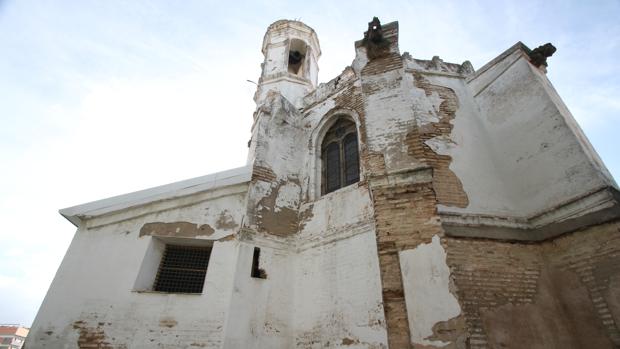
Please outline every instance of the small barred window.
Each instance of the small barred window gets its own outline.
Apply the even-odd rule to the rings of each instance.
[[[359,181],[359,165],[358,142],[355,123],[345,118],[341,118],[330,128],[323,139],[321,147],[322,169],[322,194],[326,194]]]
[[[202,293],[204,283],[208,264],[211,252],[211,247],[180,246],[174,245],[166,245],[165,249],[158,271],[153,289],[155,291],[175,293]]]

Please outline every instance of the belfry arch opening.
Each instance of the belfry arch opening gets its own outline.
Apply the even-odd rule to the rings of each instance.
[[[289,46],[288,63],[288,72],[297,76],[304,77],[306,73],[305,71],[306,69],[305,64],[307,53],[307,45],[304,41],[297,39],[292,39]]]
[[[328,130],[322,140],[321,145],[321,193],[326,194],[336,190],[358,182],[360,178],[359,160],[358,139],[356,126],[354,122],[346,117],[339,117],[333,125]]]

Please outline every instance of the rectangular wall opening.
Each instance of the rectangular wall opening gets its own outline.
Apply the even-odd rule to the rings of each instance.
[[[184,246],[174,245],[166,245],[157,274],[153,288],[154,291],[176,293],[202,293],[211,251],[211,247]]]
[[[252,262],[251,277],[255,278],[266,279],[267,276],[265,270],[260,268],[259,261],[260,263],[260,248],[256,247],[254,247],[253,256]]]

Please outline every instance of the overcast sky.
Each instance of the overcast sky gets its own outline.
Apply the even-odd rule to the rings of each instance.
[[[76,229],[57,213],[57,209],[245,165],[254,104],[252,98],[256,86],[245,80],[257,81],[263,59],[260,48],[266,26],[279,19],[300,19],[317,30],[322,50],[319,80],[324,83],[339,74],[354,58],[353,41],[360,39],[373,15],[385,22],[400,21],[400,52],[409,51],[415,58],[428,59],[437,54],[446,62],[460,63],[469,59],[477,69],[520,40],[531,48],[551,41],[559,50],[549,60],[548,76],[615,177],[620,178],[619,132],[620,110],[620,1],[458,1],[453,3],[434,1],[338,1],[230,1],[68,1],[0,0],[0,269],[0,322],[30,325]]]

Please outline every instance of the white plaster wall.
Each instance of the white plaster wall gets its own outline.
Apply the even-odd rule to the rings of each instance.
[[[296,347],[307,348],[338,347],[350,342],[347,348],[384,348],[388,345],[383,312],[380,277],[374,231],[368,231],[349,238],[333,242],[302,251],[297,255],[295,263],[296,269],[294,281],[295,297],[294,303],[295,315],[294,322]]]
[[[364,93],[366,119],[367,146],[370,151],[383,153],[385,157],[386,171],[391,172],[418,166],[420,162],[407,154],[406,135],[417,123],[421,124],[420,115],[427,115],[417,111],[422,110],[427,111],[430,106],[422,90],[415,89],[411,78],[404,75],[404,69],[387,72],[383,74],[371,76],[362,76],[361,85],[381,85],[381,90],[371,93]]]
[[[308,68],[307,66],[308,74],[309,78],[312,83],[314,87],[316,87],[318,82],[318,71],[319,73],[318,59],[315,55],[315,50],[309,46],[308,51],[309,56],[308,63]]]
[[[367,187],[354,184],[325,195],[312,202],[302,205],[300,210],[303,212],[309,211],[308,218],[301,221],[300,225],[301,229],[297,238],[297,244],[300,249],[305,249],[313,245],[311,243],[324,241],[331,238],[337,238],[355,233],[352,227],[362,225],[372,224],[373,214],[372,201]]]
[[[296,346],[306,348],[338,347],[347,344],[347,348],[384,348],[388,345],[382,304],[381,285],[374,229],[372,222],[372,207],[367,188],[353,185],[328,194],[310,204],[312,212],[298,238],[297,244],[299,251],[294,257],[295,270],[293,279],[294,291],[294,330]]]
[[[513,64],[525,54],[522,51],[514,46],[509,49],[479,69],[473,76],[468,79],[468,85],[472,92],[472,95],[476,96],[496,79]]]
[[[586,152],[584,146],[569,125],[570,115],[566,115],[559,100],[548,93],[548,89],[543,82],[547,78],[523,58],[519,58],[516,62],[494,80],[476,98],[485,124],[492,141],[492,152],[497,164],[497,176],[503,178],[506,194],[513,206],[513,216],[529,216],[586,193],[609,183],[609,181]]]
[[[274,74],[286,72],[288,59],[287,55],[288,53],[288,44],[283,40],[279,42],[274,41],[274,43],[268,45],[265,54],[265,59],[262,71],[262,76],[266,77]]]
[[[214,241],[203,293],[195,295],[137,292],[132,290],[150,243],[151,236],[138,237],[142,225],[149,222],[166,222],[187,221],[198,224],[212,224],[216,231],[212,236],[202,237],[203,241],[231,233],[217,229],[215,222],[223,209],[236,215],[245,207],[239,205],[243,200],[236,196],[216,198],[189,206],[168,210],[89,229],[83,227],[78,230],[50,288],[35,320],[28,343],[28,348],[76,348],[79,330],[73,326],[78,321],[82,321],[84,327],[101,328],[105,333],[106,341],[114,345],[125,345],[129,348],[150,348],[160,346],[170,348],[185,348],[193,345],[208,348],[220,348],[222,344],[222,332],[231,297],[239,247],[239,243],[235,241]]]
[[[440,238],[436,234],[430,243],[419,245],[412,249],[399,252],[399,257],[404,289],[411,340],[411,344],[438,347],[443,347],[451,343],[438,340],[430,340],[429,337],[433,336],[433,327],[436,323],[449,320],[460,315],[461,309],[457,299],[450,291],[450,270],[446,261],[446,253],[440,242]]]
[[[437,154],[448,155],[453,159],[449,167],[460,180],[469,199],[469,205],[465,208],[447,207],[441,206],[444,210],[456,212],[506,214],[512,213],[513,206],[504,191],[504,186],[491,153],[493,144],[471,93],[463,78],[441,74],[420,72],[431,84],[447,87],[454,91],[458,100],[458,108],[454,118],[451,122],[454,127],[449,137],[437,137],[426,142]],[[423,127],[428,124],[439,122],[439,117],[436,112],[444,100],[436,93],[427,96],[424,90],[416,86],[412,72],[394,71],[376,76],[363,77],[362,84],[380,84],[385,87],[380,91],[364,95],[366,103],[366,128],[369,150],[385,154],[386,168],[388,172],[419,166],[423,164],[407,154],[406,136],[414,126]]]
[[[258,348],[280,348],[284,349],[294,347],[294,341],[292,323],[296,315],[292,308],[293,293],[293,258],[288,250],[268,247],[260,241],[250,242],[241,243],[231,303],[227,318],[224,348]],[[267,274],[267,279],[251,278],[251,271],[253,252],[255,245],[261,248],[259,265]]]
[[[259,104],[263,103],[270,91],[277,91],[289,101],[293,105],[298,108],[302,107],[303,101],[303,97],[307,95],[312,89],[312,85],[306,82],[300,81],[296,79],[284,77],[280,77],[280,78],[262,83],[258,90],[256,102]]]
[[[106,214],[88,219],[84,224],[84,228],[94,228],[114,224],[118,224],[144,216],[149,218],[151,222],[167,222],[186,221],[194,223],[207,224],[214,228],[218,225],[218,221],[223,214],[228,222],[233,221],[236,227],[217,229],[215,233],[211,238],[216,239],[231,233],[240,225],[244,212],[241,208],[245,206],[245,198],[249,185],[243,184],[210,190],[169,200],[155,201],[149,204],[130,208],[110,214]],[[124,225],[120,224],[118,229],[122,229]]]
[[[304,144],[299,140],[304,138],[307,132],[301,125],[302,116],[298,112],[295,106],[280,95],[274,94],[267,100],[260,113],[256,132],[256,144],[255,165],[264,166],[269,167],[281,179],[285,179],[290,175],[298,176],[303,165],[305,150]]]
[[[455,92],[458,100],[458,108],[452,121],[453,128],[449,139],[442,138],[432,140],[431,148],[441,155],[449,155],[452,159],[449,168],[459,179],[469,200],[468,206],[464,208],[441,206],[439,210],[466,213],[480,213],[506,215],[511,215],[513,207],[510,198],[505,191],[505,187],[502,177],[498,176],[498,171],[495,159],[491,154],[493,150],[493,144],[485,124],[481,119],[479,110],[469,89],[465,83],[464,79],[446,76],[428,74],[424,77],[433,84],[450,88]],[[437,110],[441,101],[439,97],[435,102],[431,95],[432,108]],[[417,106],[423,103],[414,102]]]

